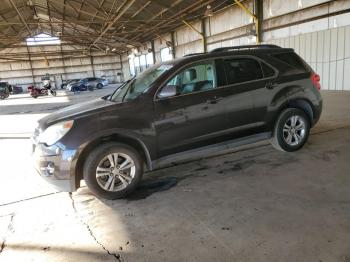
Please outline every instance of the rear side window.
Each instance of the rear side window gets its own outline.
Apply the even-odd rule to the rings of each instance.
[[[230,84],[235,84],[250,81],[259,79],[263,78],[263,75],[262,70],[260,65],[256,60],[247,58],[243,58],[239,59],[228,59],[224,60],[224,65],[226,73],[227,80],[227,84],[232,85]]]
[[[289,52],[291,53],[286,53],[272,54],[272,56],[278,59],[293,68],[298,70],[299,71],[307,71],[307,69],[304,64],[299,57],[295,53]]]

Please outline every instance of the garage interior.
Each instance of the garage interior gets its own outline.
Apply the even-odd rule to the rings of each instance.
[[[271,0],[25,0],[2,0],[0,8],[0,81],[18,87],[21,91],[0,102],[0,261],[294,261],[329,261],[350,262],[350,4],[350,0],[303,0],[293,1]],[[207,52],[220,47],[257,44],[273,44],[294,49],[321,77],[321,90],[324,106],[321,118],[303,149],[293,153],[278,152],[266,141],[211,154],[204,158],[179,164],[146,174],[139,188],[127,198],[113,201],[96,198],[85,186],[70,194],[54,190],[38,176],[32,166],[30,138],[39,119],[61,108],[111,94],[120,84],[155,64],[197,53]],[[64,88],[69,80],[93,77],[106,79],[110,84],[101,89],[76,95]],[[44,76],[49,78],[58,96],[30,97],[27,91],[29,85],[39,86]]]

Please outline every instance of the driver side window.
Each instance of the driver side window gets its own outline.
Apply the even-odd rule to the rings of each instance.
[[[205,62],[191,66],[183,70],[173,77],[162,89],[158,97],[163,98],[162,93],[167,90],[169,95],[165,96],[167,97],[181,95],[197,92],[209,90],[216,88],[216,80],[214,67],[214,63],[212,61],[208,62]],[[172,96],[168,90],[173,89]]]

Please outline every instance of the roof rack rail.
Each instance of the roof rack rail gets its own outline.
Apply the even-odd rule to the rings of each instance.
[[[243,45],[239,46],[223,47],[214,49],[210,51],[210,53],[221,52],[235,50],[250,49],[254,49],[277,48],[281,48],[280,46],[269,44],[262,44],[260,45]]]
[[[200,53],[190,53],[183,56],[185,57],[197,55],[206,54],[202,52],[198,52]]]

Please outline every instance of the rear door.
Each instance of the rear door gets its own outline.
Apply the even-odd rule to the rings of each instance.
[[[216,71],[214,61],[210,60],[197,63],[180,70],[167,82],[163,88],[167,86],[176,86],[177,92],[176,96],[160,99],[156,96],[154,104],[155,108],[155,118],[154,125],[157,133],[158,157],[159,157],[207,145],[215,142],[215,138],[221,134],[221,132],[227,128],[227,122],[224,104],[224,100],[221,91],[217,87]]]
[[[226,86],[224,86],[225,92],[224,96],[225,98],[225,108],[226,108],[230,131],[238,136],[250,135],[242,131],[250,130],[254,132],[255,129],[262,125],[258,119],[256,113],[256,109],[254,106],[254,90],[265,87],[266,82],[263,78],[262,70],[259,61],[249,56],[235,56],[233,57],[220,59],[220,66],[226,75]]]

